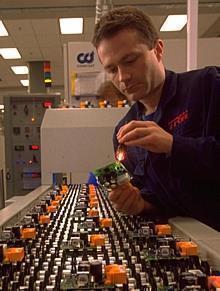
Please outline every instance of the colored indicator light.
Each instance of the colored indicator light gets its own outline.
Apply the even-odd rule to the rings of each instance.
[[[40,148],[40,146],[38,145],[30,145],[29,148],[31,150],[39,150]]]
[[[44,108],[48,108],[52,107],[52,101],[45,101],[44,103],[43,101],[43,106]]]

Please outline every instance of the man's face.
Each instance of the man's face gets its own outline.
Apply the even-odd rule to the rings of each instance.
[[[112,37],[104,39],[101,41],[97,49],[99,58],[110,78],[117,88],[125,94],[130,101],[146,100],[153,95],[154,91],[160,86],[163,81],[163,73],[164,71],[162,61],[161,61],[163,49],[163,45],[161,41],[157,41],[154,48],[150,50],[148,46],[138,34],[138,32],[134,30],[128,30],[124,29]]]

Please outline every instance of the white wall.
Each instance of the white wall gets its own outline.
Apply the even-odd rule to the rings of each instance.
[[[186,39],[168,39],[164,41],[164,63],[167,69],[169,69],[178,72],[186,71],[186,61],[187,57],[186,52]],[[220,66],[220,38],[202,38],[198,40],[198,68],[200,68],[211,65],[216,65]]]

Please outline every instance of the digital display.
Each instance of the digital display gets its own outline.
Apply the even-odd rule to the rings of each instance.
[[[45,101],[44,103],[43,101],[43,106],[44,108],[48,108],[52,107],[52,101]]]
[[[40,148],[40,146],[38,145],[30,145],[29,148],[31,150],[39,150]]]
[[[15,148],[14,146],[15,151],[24,151],[24,146],[22,145],[15,145]]]

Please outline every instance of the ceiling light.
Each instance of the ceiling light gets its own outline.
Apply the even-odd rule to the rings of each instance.
[[[28,74],[28,67],[26,66],[11,66],[12,71],[16,74]]]
[[[160,29],[160,31],[180,31],[184,27],[187,22],[187,15],[185,14],[183,15],[170,15],[168,16]]]
[[[6,59],[20,59],[21,57],[20,53],[18,52],[17,48],[0,48],[0,56],[1,54],[3,58]]]
[[[0,19],[0,36],[8,36],[8,33],[2,21]]]
[[[61,18],[59,19],[60,25],[61,34],[82,34],[83,30],[83,18]]]
[[[0,110],[3,110],[4,109],[4,105],[2,104],[0,104]]]
[[[21,84],[24,86],[29,86],[29,80],[27,79],[23,80],[20,80]]]

